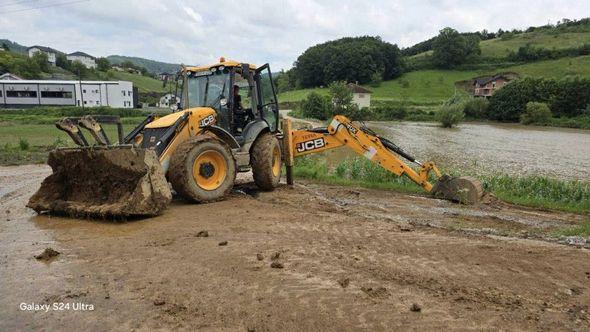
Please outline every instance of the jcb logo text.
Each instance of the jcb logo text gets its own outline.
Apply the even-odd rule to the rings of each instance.
[[[322,148],[325,146],[325,142],[323,138],[318,138],[316,139],[300,143],[297,144],[296,149],[297,147],[297,152],[301,153],[307,151],[309,151]]]

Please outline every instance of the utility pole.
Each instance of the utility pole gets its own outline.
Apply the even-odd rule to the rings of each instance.
[[[82,85],[81,71],[79,67],[78,70],[79,84],[80,90],[81,106],[83,110],[85,109],[84,105],[84,101]]]

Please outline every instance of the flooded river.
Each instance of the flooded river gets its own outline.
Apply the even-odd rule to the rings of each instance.
[[[440,128],[437,123],[411,122],[367,122],[367,125],[385,137],[390,139],[421,161],[431,160],[446,168],[474,171],[478,173],[494,171],[516,175],[543,175],[563,179],[590,180],[590,131],[572,129],[537,127],[514,124],[496,124],[464,123],[453,129]],[[353,154],[338,151],[332,155],[344,158]]]

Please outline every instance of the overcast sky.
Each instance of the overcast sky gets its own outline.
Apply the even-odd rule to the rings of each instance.
[[[201,64],[213,62],[221,56],[232,59],[260,64],[270,62],[273,69],[290,68],[299,54],[312,45],[341,37],[367,35],[380,36],[386,41],[407,47],[433,36],[443,27],[449,26],[461,31],[471,31],[522,28],[556,22],[563,18],[579,18],[590,16],[590,0],[560,1],[538,0],[496,0],[492,1],[438,0],[427,1],[409,0],[376,1],[318,0],[251,1],[195,0],[0,0],[0,38],[6,38],[28,46],[35,45],[49,46],[65,52],[82,51],[97,56],[104,56],[114,54],[143,57],[172,63]]]

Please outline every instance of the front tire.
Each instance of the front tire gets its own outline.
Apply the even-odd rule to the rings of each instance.
[[[173,154],[170,161],[169,178],[173,188],[180,196],[187,200],[201,203],[215,201],[222,199],[230,192],[233,187],[236,176],[236,165],[231,151],[227,145],[212,137],[206,136],[202,136],[194,138],[182,143]]]
[[[270,133],[264,133],[255,141],[251,151],[251,163],[253,174],[255,184],[262,190],[270,191],[277,187],[279,183],[282,170],[282,164],[280,143],[276,137]]]

